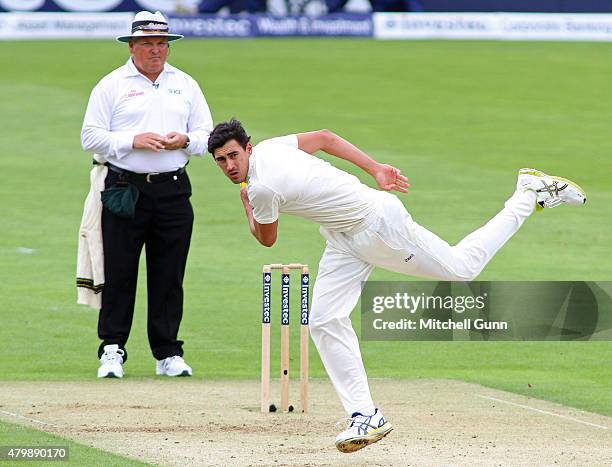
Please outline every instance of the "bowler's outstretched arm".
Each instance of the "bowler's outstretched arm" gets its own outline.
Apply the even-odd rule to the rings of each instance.
[[[312,154],[319,150],[348,161],[356,165],[374,178],[381,189],[388,191],[394,190],[400,192],[406,193],[409,185],[405,176],[401,175],[400,170],[390,165],[378,163],[364,152],[343,138],[328,130],[324,129],[315,131],[297,134],[299,149],[308,153]]]

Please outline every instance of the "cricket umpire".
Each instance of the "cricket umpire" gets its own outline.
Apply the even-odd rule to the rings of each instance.
[[[183,342],[177,339],[183,312],[183,280],[193,224],[193,211],[190,201],[191,187],[186,168],[191,156],[199,156],[206,151],[208,137],[212,129],[212,118],[205,98],[197,82],[189,75],[166,63],[171,42],[183,38],[178,34],[171,34],[165,17],[159,12],[142,11],[135,15],[130,34],[118,37],[118,41],[129,44],[130,57],[125,64],[104,77],[92,90],[85,116],[81,136],[83,149],[103,156],[108,168],[102,200],[102,230],[105,278],[98,324],[100,366],[97,377],[122,377],[127,354],[126,347],[133,318],[139,261],[141,250],[146,245],[148,308],[148,337],[153,356],[157,359],[156,375],[191,376],[192,370],[183,359]]]

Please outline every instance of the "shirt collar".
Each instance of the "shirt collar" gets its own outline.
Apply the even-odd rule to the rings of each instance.
[[[131,57],[129,57],[126,63],[125,73],[125,77],[142,76],[134,64]],[[166,62],[163,69],[162,73],[175,73],[175,68]]]
[[[249,157],[248,161],[249,165],[247,175],[247,182],[251,179],[254,174],[255,176],[255,163],[254,150]]]

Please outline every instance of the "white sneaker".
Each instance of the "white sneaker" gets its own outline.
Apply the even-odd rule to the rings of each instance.
[[[123,357],[125,354],[123,350],[119,349],[119,345],[114,345],[108,345],[104,346],[104,352],[100,359],[101,364],[97,373],[98,378],[123,378]]]
[[[173,356],[161,360],[157,360],[156,367],[156,375],[177,376],[192,376],[192,370],[190,366],[186,364],[182,357],[178,356]]]
[[[578,205],[582,205],[586,203],[586,194],[582,188],[574,182],[557,176],[550,176],[538,170],[529,168],[524,168],[519,171],[517,183],[517,189],[529,189],[534,191],[537,196],[537,202],[540,208],[552,208],[561,204]]]
[[[336,438],[335,444],[338,450],[345,453],[350,453],[361,449],[380,440],[390,433],[393,428],[390,422],[387,422],[380,411],[376,409],[373,415],[363,415],[359,413],[354,413],[350,420],[348,428],[339,434]]]

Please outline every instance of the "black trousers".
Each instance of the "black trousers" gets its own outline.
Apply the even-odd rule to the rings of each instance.
[[[176,355],[183,356],[182,341],[177,339],[183,312],[183,290],[182,285],[193,225],[193,210],[190,202],[191,186],[186,171],[173,179],[159,183],[148,183],[142,179],[128,178],[140,191],[134,219],[128,219],[117,216],[104,207],[102,215],[102,227],[104,254],[105,282],[98,324],[98,335],[102,342],[98,351],[99,358],[105,345],[116,344],[125,351],[133,319],[140,253],[144,244],[146,250],[148,309],[148,339],[154,357],[159,360]],[[118,181],[119,174],[109,170],[105,182],[107,188]],[[127,360],[127,351],[123,360]]]

